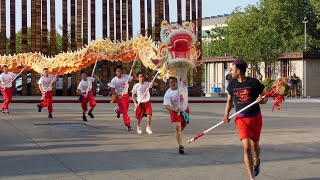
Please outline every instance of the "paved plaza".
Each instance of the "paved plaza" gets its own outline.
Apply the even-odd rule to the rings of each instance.
[[[38,113],[35,104],[13,103],[11,107],[10,115],[0,115],[0,179],[28,179],[32,180],[45,179],[56,179],[75,180],[79,179],[124,180],[128,179],[147,180],[190,180],[199,179],[226,180],[244,180],[249,179],[243,163],[242,148],[236,130],[234,122],[222,125],[191,144],[185,144],[186,155],[179,155],[173,127],[169,120],[168,114],[159,103],[153,104],[154,110],[152,128],[154,134],[148,135],[145,131],[145,120],[143,124],[143,135],[137,135],[136,130],[133,108],[131,103],[129,115],[132,119],[133,130],[129,132],[125,130],[122,119],[117,119],[113,110],[116,104],[99,103],[94,112],[95,118],[84,123],[81,121],[80,104],[74,103],[60,103],[54,104],[53,119],[48,119],[46,109]],[[320,179],[320,106],[319,99],[300,100],[296,99],[288,99],[280,111],[271,112],[272,103],[263,106],[264,123],[261,142],[262,152],[261,174],[256,179],[265,180],[291,179],[296,180],[313,180]],[[190,103],[191,123],[184,132],[184,142],[222,120],[225,103]]]

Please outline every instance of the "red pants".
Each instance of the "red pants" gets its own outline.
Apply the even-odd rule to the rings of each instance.
[[[141,120],[144,116],[148,115],[152,115],[152,108],[151,103],[149,100],[148,102],[140,103],[136,110],[136,119]]]
[[[51,113],[52,113],[52,91],[47,91],[47,93],[45,93],[43,98],[43,102],[40,103],[40,107],[42,108],[47,106],[48,108],[48,112]]]
[[[89,101],[89,104],[91,108],[91,110],[90,110],[91,112],[96,105],[96,102],[92,93],[93,92],[88,92],[87,98],[84,98],[82,95],[81,100],[81,106],[83,110],[83,111],[87,111],[87,104]]]
[[[1,92],[4,98],[3,103],[1,109],[4,110],[8,110],[9,103],[11,102],[12,98],[12,92],[11,88],[5,88],[5,90]]]
[[[176,122],[180,122],[182,127],[184,128],[186,127],[186,123],[184,122],[182,113],[180,111],[180,116],[178,116],[178,114],[176,112],[170,111],[170,115],[171,121],[172,123]],[[188,114],[190,113],[189,108],[187,108],[185,112]]]
[[[119,109],[118,107],[117,113],[122,114],[123,114],[123,119],[125,126],[131,125],[130,124],[130,120],[131,121],[128,115],[129,101],[129,96],[130,95],[127,94],[123,95],[122,99],[119,99],[117,96],[116,101],[117,102]]]
[[[236,116],[235,120],[239,135],[239,137],[241,141],[244,139],[249,138],[253,141],[255,142],[259,142],[260,138],[261,131],[262,127],[262,116],[260,113],[259,115],[251,117],[246,117]]]

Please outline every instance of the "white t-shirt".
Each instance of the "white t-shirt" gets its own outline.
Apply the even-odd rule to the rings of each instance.
[[[87,77],[87,81],[81,80],[77,88],[78,89],[83,93],[86,93],[89,85],[90,85],[88,93],[90,90],[91,92],[92,86],[92,82],[96,81],[95,80],[95,78],[93,77]]]
[[[124,94],[127,94],[128,92],[129,85],[128,87],[128,84],[125,90],[126,83],[129,76],[126,74],[122,74],[121,78],[118,78],[116,75],[111,81],[110,87],[113,88],[115,88],[115,92],[119,95],[122,95],[122,91],[125,89]],[[131,75],[128,82],[131,82],[133,78]]]
[[[175,108],[178,108],[179,106],[179,97],[178,99],[179,94],[179,90],[180,90],[180,109],[181,111],[185,111],[187,109],[188,105],[188,90],[186,85],[181,82],[181,84],[179,81],[180,85],[179,89],[178,91],[178,87],[176,90],[172,90],[171,88],[168,89],[165,94],[164,99],[163,105],[169,105]]]
[[[150,100],[150,95],[148,87],[149,87],[150,83],[151,82],[145,82],[142,84],[138,83],[134,85],[133,90],[132,88],[132,93],[137,95],[137,101],[142,103],[147,102]],[[143,100],[142,97],[143,96],[146,91],[145,97],[144,95]],[[151,85],[150,88],[152,87]],[[141,100],[142,98],[142,102]]]
[[[8,74],[2,73],[0,76],[1,85],[2,87],[7,86],[5,87],[10,88],[12,87],[12,83],[10,83],[16,76],[16,74],[11,72],[6,73]]]
[[[39,79],[38,84],[40,84],[42,88],[43,91],[50,91],[52,90],[52,86],[51,83],[55,77],[53,75],[49,74],[48,77],[45,77],[44,75]]]

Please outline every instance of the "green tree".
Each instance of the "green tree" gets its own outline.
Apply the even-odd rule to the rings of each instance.
[[[307,30],[308,38],[308,51],[316,51],[320,49],[320,32],[316,27],[317,23],[319,23],[314,7],[309,1],[301,0],[282,0],[278,1],[268,0],[261,0],[256,6],[250,5],[244,8],[244,12],[239,8],[235,9],[228,21],[227,20],[228,26],[222,29],[212,29],[210,37],[211,39],[208,52],[210,55],[221,56],[226,54],[230,54],[236,58],[242,58],[244,59],[253,65],[252,67],[256,68],[258,74],[261,74],[256,64],[260,62],[268,62],[272,61],[276,58],[275,54],[294,51],[303,51],[304,43],[304,27],[302,23],[303,18],[307,17],[309,21]]]
[[[311,0],[311,4],[315,7],[315,11],[317,12],[319,18],[320,14],[320,1],[318,0]],[[317,27],[318,27],[319,30],[320,28],[320,24],[319,22]]]

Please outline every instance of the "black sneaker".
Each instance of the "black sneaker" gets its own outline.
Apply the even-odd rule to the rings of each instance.
[[[127,127],[127,131],[131,131],[131,126],[129,124]]]
[[[94,116],[91,111],[90,113],[89,111],[88,115],[92,118],[94,118]]]
[[[87,119],[85,115],[83,115],[82,118],[83,121],[87,121]]]
[[[1,113],[5,114],[5,110],[1,109]]]
[[[5,114],[9,114],[9,112],[6,108],[6,110],[2,110],[2,113]]]
[[[52,113],[49,113],[48,118],[53,118]]]
[[[179,154],[184,154],[184,148],[181,144],[179,147]]]
[[[38,112],[41,112],[41,108],[42,109],[40,105],[41,104],[37,104]]]
[[[114,110],[117,115],[117,118],[120,118],[120,114],[118,113],[117,112],[118,108],[115,108]]]
[[[255,158],[254,160],[253,173],[255,177],[258,176],[258,175],[260,171],[260,161],[259,159],[259,164],[256,165],[255,162]]]

